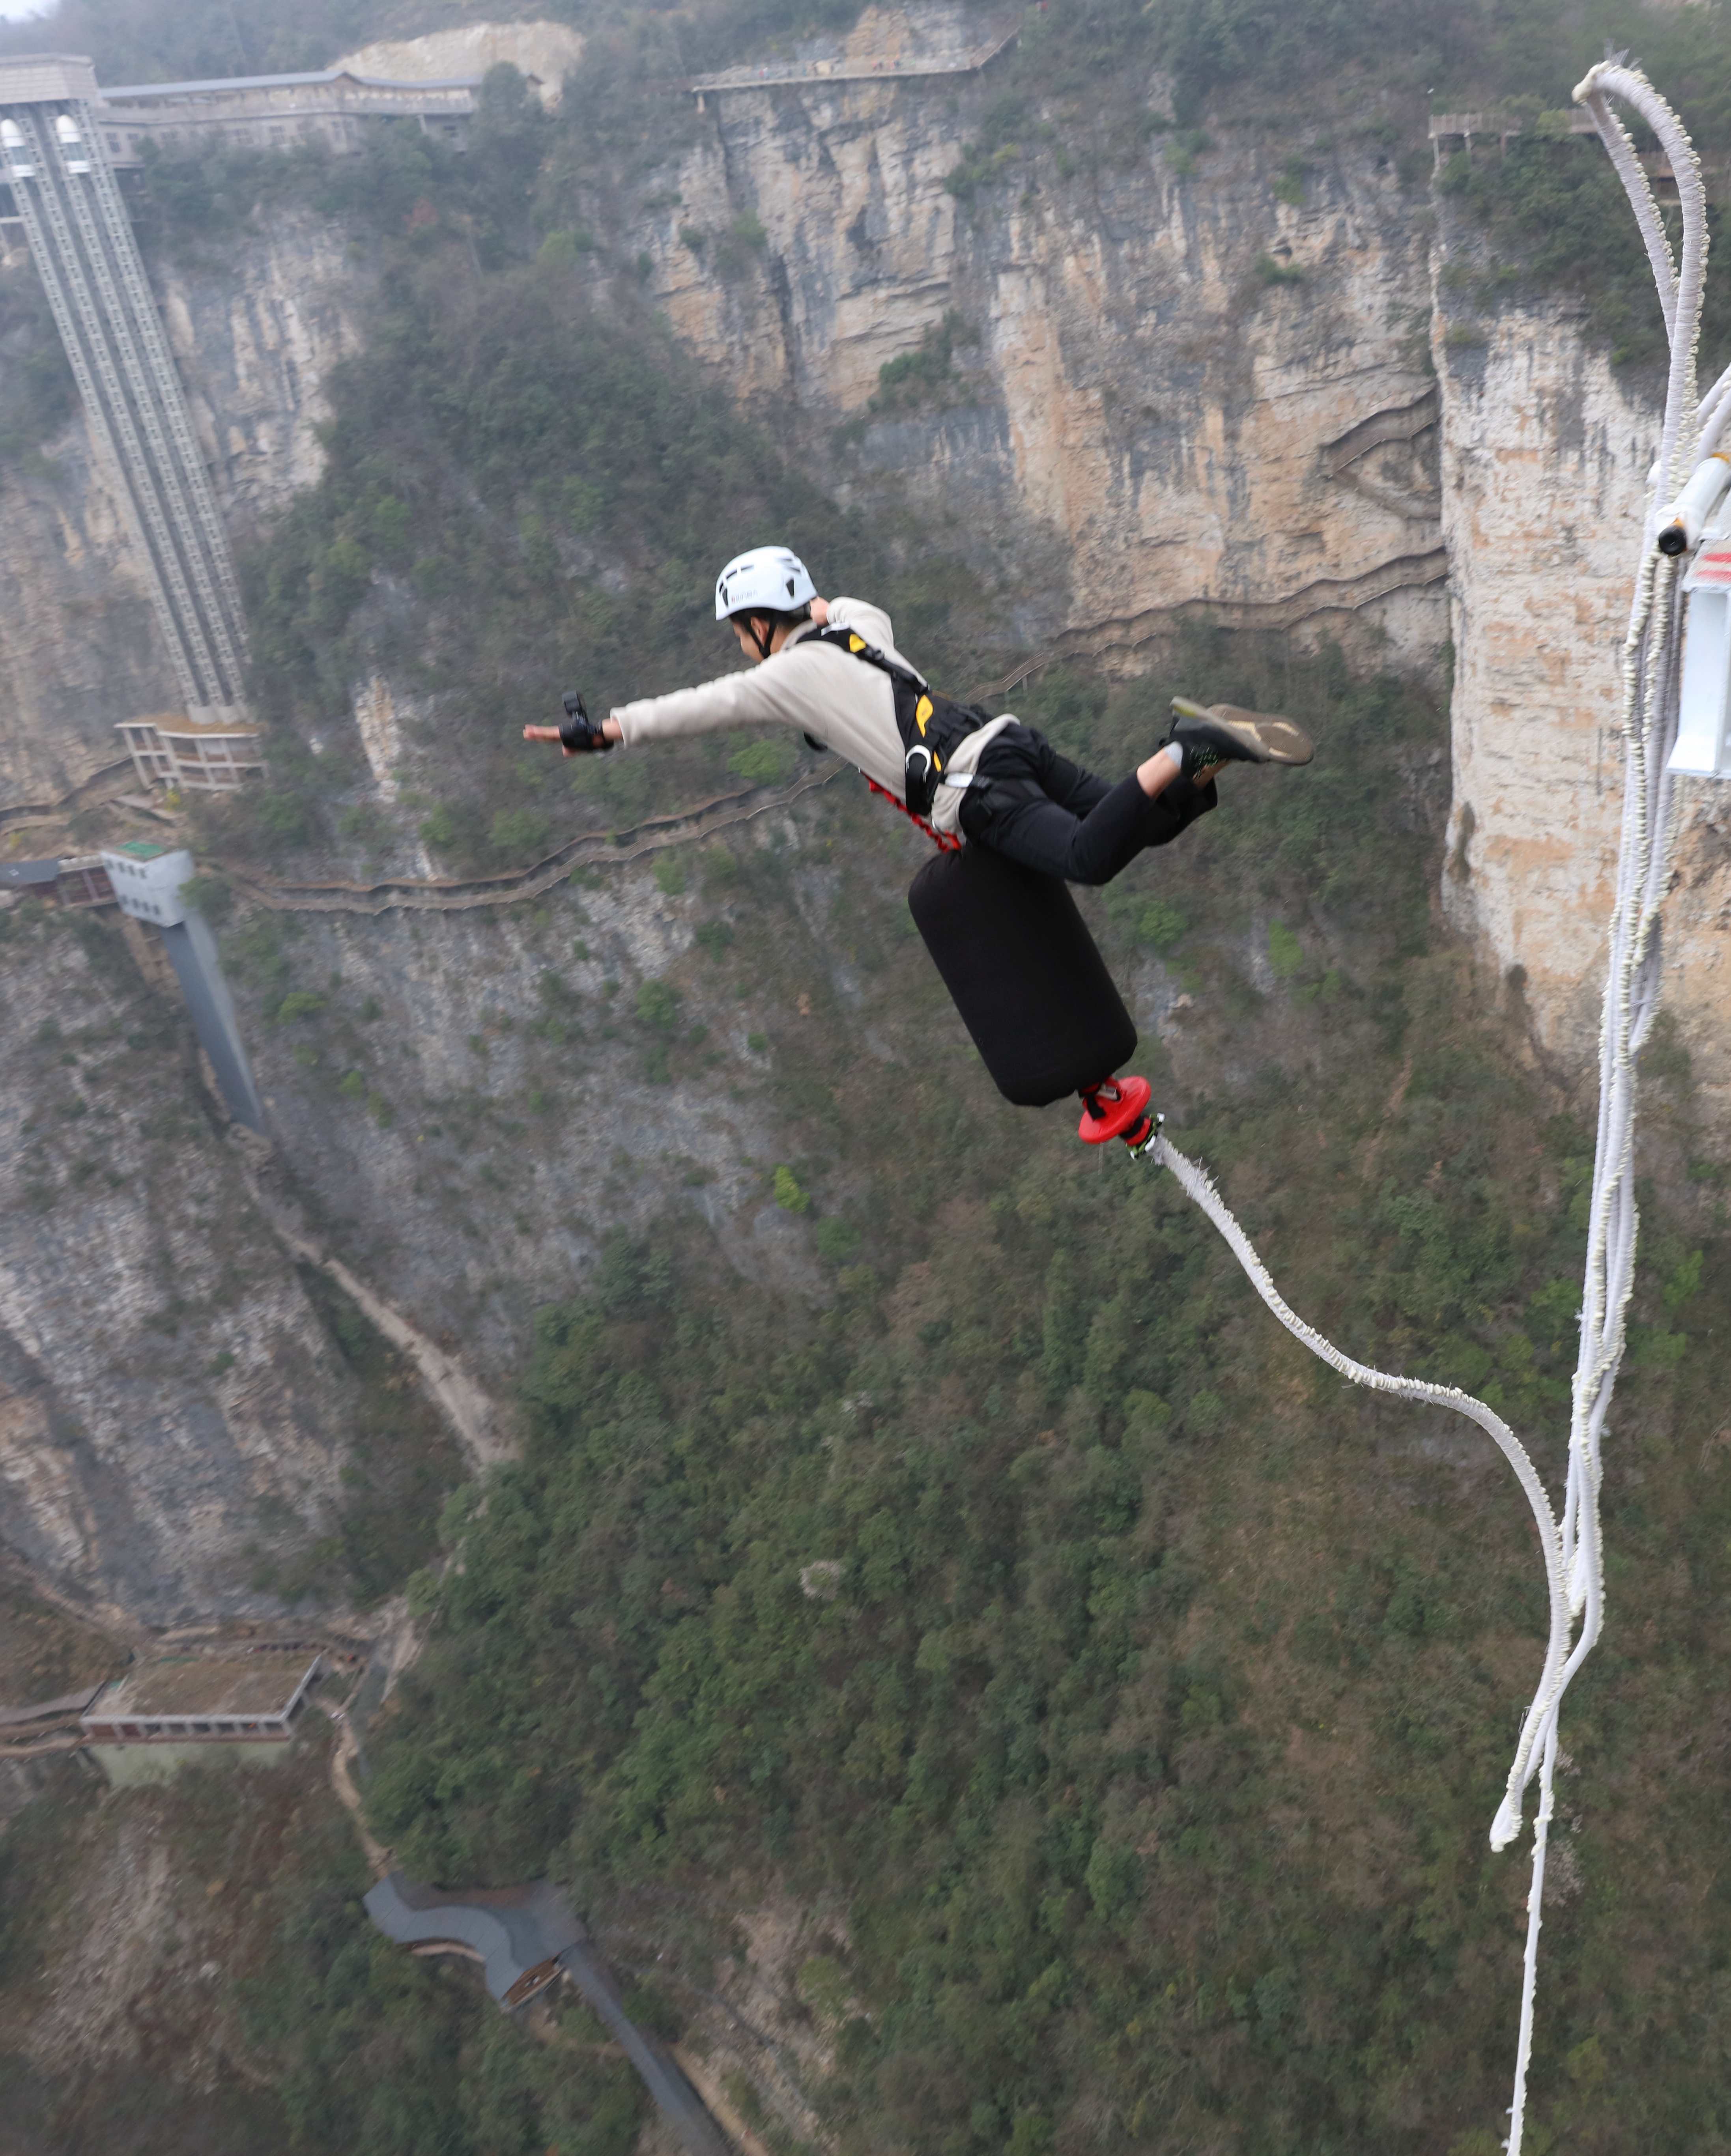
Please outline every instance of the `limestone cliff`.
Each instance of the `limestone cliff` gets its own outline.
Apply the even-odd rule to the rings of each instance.
[[[190,1031],[172,989],[158,999],[136,978],[116,933],[87,919],[6,917],[7,1055],[0,1090],[0,1543],[88,1606],[157,1623],[280,1607],[275,1581],[334,1532],[376,1442],[373,1398],[359,1395],[272,1224],[286,1194],[299,1241],[339,1259],[366,1292],[448,1354],[506,1441],[534,1312],[582,1294],[608,1235],[681,1211],[704,1223],[727,1265],[807,1303],[829,1292],[815,1251],[818,1221],[865,1210],[855,1173],[834,1162],[800,1161],[808,1193],[794,1209],[776,1202],[789,1116],[867,1116],[886,1070],[906,1067],[896,949],[907,921],[900,893],[922,842],[859,801],[875,856],[894,865],[867,906],[839,916],[840,874],[826,859],[852,790],[819,829],[812,805],[760,817],[731,834],[737,891],[711,856],[704,896],[631,861],[511,908],[384,915],[235,913],[223,947],[278,1157],[252,1183],[197,1074]],[[860,1051],[817,1103],[789,1091],[784,1052],[816,1014],[844,1016]],[[718,955],[728,936],[752,939],[749,973]],[[431,1465],[450,1480],[461,1471],[454,1452]],[[468,1446],[471,1471],[499,1450]]]
[[[1620,655],[1658,424],[1651,386],[1620,380],[1602,350],[1583,342],[1564,305],[1512,306],[1484,316],[1471,305],[1472,280],[1446,275],[1451,264],[1470,270],[1482,245],[1472,228],[1449,221],[1440,235],[1433,339],[1441,399],[1442,485],[1456,672],[1453,709],[1453,797],[1443,896],[1451,920],[1501,971],[1516,968],[1538,1045],[1564,1075],[1588,1071],[1595,1052],[1622,798]],[[1667,1004],[1692,1052],[1710,1120],[1723,1122],[1731,1079],[1722,936],[1731,904],[1731,867],[1723,790],[1716,782],[1680,781],[1676,876],[1666,923]]]
[[[360,344],[362,304],[370,280],[340,231],[307,211],[281,211],[255,221],[233,258],[170,259],[156,268],[163,314],[230,532],[244,542],[281,511],[294,495],[316,482],[324,465],[318,427],[329,416],[323,384],[332,366]]]
[[[1562,1075],[1590,1068],[1621,798],[1617,662],[1657,419],[1651,385],[1622,379],[1561,303],[1504,305],[1482,320],[1447,274],[1482,250],[1477,230],[1404,189],[1373,132],[1299,154],[1211,116],[1210,147],[1173,155],[1157,132],[1133,166],[1119,157],[1083,175],[1031,118],[965,200],[944,187],[990,95],[990,72],[898,82],[816,78],[707,92],[699,136],[645,205],[641,234],[656,293],[682,336],[748,396],[786,413],[828,462],[835,422],[854,420],[856,485],[896,480],[917,500],[943,503],[1065,576],[1024,601],[1023,634],[1126,666],[1181,617],[1326,634],[1417,666],[1453,640],[1454,816],[1445,899],[1451,919],[1500,973],[1519,968],[1536,1045]],[[1719,788],[1685,782],[1667,990],[1716,1119],[1729,1085],[1720,937],[1731,896]],[[918,23],[871,12],[835,60],[873,55],[927,67],[966,49],[968,18],[932,8]],[[880,367],[918,346],[954,311],[956,377],[929,410],[872,412]]]
[[[993,69],[962,67],[999,27],[945,1],[907,15],[870,10],[850,39],[812,48],[800,66],[904,69],[905,80],[827,75],[707,91],[684,146],[619,209],[652,290],[681,336],[749,400],[774,409],[838,485],[866,497],[886,488],[953,512],[981,552],[1014,565],[1019,634],[1125,665],[1183,617],[1343,635],[1420,666],[1452,632],[1456,656],[1456,823],[1447,898],[1452,917],[1502,969],[1519,965],[1540,1044],[1576,1066],[1589,1034],[1615,814],[1614,660],[1651,411],[1556,310],[1508,309],[1483,325],[1433,282],[1471,233],[1432,234],[1433,213],[1370,131],[1300,153],[1215,121],[1209,147],[1180,151],[1157,128],[1134,152],[1086,157],[1033,121],[960,195],[946,188],[995,94]],[[0,622],[0,790],[9,803],[54,798],[110,757],[113,721],[169,702],[170,681],[110,489],[78,421],[29,469],[0,473],[9,605]],[[316,475],[323,377],[357,339],[363,280],[332,230],[300,213],[266,219],[218,264],[151,265],[225,508],[243,532]],[[1718,891],[1713,788],[1694,788],[1675,924],[1673,1004],[1711,1059]],[[934,394],[873,412],[880,368],[940,331],[948,317],[952,366]]]
[[[250,925],[247,944],[280,925],[283,939],[266,972],[247,971],[228,938],[239,1007],[275,1137],[340,1250],[369,1286],[464,1361],[502,1399],[512,1395],[531,1310],[578,1292],[609,1230],[642,1226],[671,1203],[700,1214],[740,1270],[805,1296],[820,1291],[809,1226],[775,1206],[768,1178],[779,1156],[773,1101],[775,1055],[762,1028],[799,1022],[768,983],[772,944],[791,940],[807,995],[824,979],[827,888],[820,863],[806,863],[807,819],[778,816],[752,828],[768,870],[791,876],[796,916],[780,937],[755,927],[761,945],[759,991],[748,1010],[718,1002],[715,966],[693,942],[696,923],[713,905],[657,889],[647,864],[613,873],[581,893],[564,885],[531,907],[365,917],[324,913]],[[289,984],[310,991],[319,1009],[283,1024],[269,1018]],[[672,1081],[644,1081],[645,1060],[677,1028]],[[817,936],[799,920],[803,891]]]
[[[252,1578],[258,1560],[306,1545],[334,1521],[342,1467],[356,1435],[356,1399],[290,1265],[251,1205],[193,1072],[190,1035],[180,1017],[141,981],[116,932],[60,918],[15,927],[5,946],[7,1050],[0,1094],[0,1543],[93,1609],[154,1622],[280,1606]]]
[[[998,547],[1044,540],[1062,572],[1023,598],[1022,634],[1063,637],[1122,663],[1180,615],[1335,633],[1375,624],[1411,663],[1427,658],[1446,634],[1426,323],[1430,311],[1427,211],[1400,183],[1392,157],[1368,136],[1314,153],[1297,183],[1281,162],[1291,146],[1213,126],[1213,146],[1193,155],[1151,131],[1132,158],[1027,118],[1025,141],[1000,146],[967,200],[945,187],[995,92],[991,65],[903,81],[826,77],[706,91],[696,141],[660,176],[638,211],[651,288],[682,337],[746,397],[791,422],[813,455],[860,485],[895,476],[914,497],[958,510]],[[829,64],[937,68],[981,34],[973,19],[941,8],[920,11],[920,34],[873,9]],[[950,314],[961,364],[930,410],[871,413],[880,369],[939,331]],[[850,418],[861,439],[852,465],[829,448],[830,429]],[[1148,119],[1164,120],[1156,84]]]

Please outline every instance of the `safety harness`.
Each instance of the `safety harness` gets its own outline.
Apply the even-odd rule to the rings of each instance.
[[[951,758],[962,741],[991,722],[992,715],[978,707],[962,704],[932,690],[921,675],[890,657],[850,629],[838,627],[814,630],[802,643],[820,643],[845,652],[886,674],[892,686],[896,724],[904,752],[905,783],[903,802],[907,813],[942,846],[946,840],[927,820]]]
[[[900,798],[862,772],[870,792],[885,800],[930,839],[941,852],[960,852],[963,841],[958,835],[941,831],[926,818],[915,813]]]

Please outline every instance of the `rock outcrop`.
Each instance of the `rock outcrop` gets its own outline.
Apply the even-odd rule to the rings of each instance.
[[[694,144],[659,177],[639,232],[652,289],[681,336],[747,398],[792,422],[822,462],[865,486],[891,478],[991,538],[1062,565],[1024,604],[1024,635],[1066,635],[1122,665],[1186,613],[1222,623],[1389,636],[1401,657],[1421,664],[1446,635],[1430,362],[1428,217],[1386,150],[1363,140],[1317,155],[1299,179],[1282,171],[1278,147],[1219,128],[1204,152],[1170,151],[1161,131],[1124,145],[1047,141],[1030,116],[1026,143],[1001,146],[962,196],[945,186],[993,94],[990,69],[892,81],[823,78],[706,91]],[[921,403],[874,412],[880,367],[941,337],[952,347],[951,370]],[[891,56],[913,67],[976,38],[963,17],[937,8],[921,14],[930,50]],[[846,64],[883,42],[886,19],[871,12],[836,58]],[[828,447],[830,429],[850,419],[860,442],[852,468]]]
[[[581,34],[566,24],[541,22],[463,24],[412,38],[376,42],[345,56],[333,64],[360,74],[393,80],[418,82],[455,80],[484,74],[492,67],[506,64],[516,68],[529,81],[531,89],[550,110],[557,108],[566,74],[579,64],[585,42]]]
[[[0,1088],[0,1543],[93,1609],[156,1623],[279,1607],[251,1578],[257,1561],[308,1543],[334,1520],[341,1471],[356,1434],[356,1399],[290,1262],[248,1199],[237,1163],[200,1097],[188,1029],[140,982],[117,935],[88,922],[80,937],[63,919],[15,929],[6,947],[8,1049]]]
[[[654,288],[682,337],[747,397],[786,414],[827,461],[830,429],[850,419],[858,484],[895,482],[1022,553],[1024,636],[1134,669],[1181,619],[1329,634],[1408,666],[1431,664],[1446,638],[1454,645],[1454,803],[1444,897],[1451,920],[1524,995],[1536,1049],[1565,1077],[1591,1070],[1621,793],[1618,661],[1657,420],[1651,384],[1624,379],[1563,304],[1503,304],[1482,318],[1441,272],[1482,248],[1475,229],[1403,188],[1392,157],[1368,138],[1294,158],[1215,119],[1208,149],[1095,156],[1082,172],[1063,143],[1000,143],[959,197],[945,187],[990,92],[987,76],[747,84],[706,94],[698,140],[670,167],[641,228]],[[1731,905],[1731,823],[1713,783],[1684,782],[1666,992],[1714,1121],[1731,1086],[1722,933]],[[877,52],[912,68],[968,45],[968,18],[930,9],[912,43],[874,11],[835,60]],[[880,367],[941,337],[952,347],[951,376],[921,405],[875,408]]]
[[[1565,305],[1509,306],[1483,316],[1441,275],[1450,259],[1472,259],[1477,234],[1445,223],[1437,251],[1438,297],[1432,336],[1441,394],[1443,500],[1456,665],[1452,716],[1453,791],[1442,892],[1451,921],[1520,988],[1539,1050],[1566,1076],[1589,1073],[1595,1051],[1623,793],[1621,659],[1657,424],[1653,397],[1618,377],[1603,350],[1584,341]],[[1709,1121],[1722,1122],[1731,1088],[1731,978],[1723,967],[1723,930],[1731,914],[1731,810],[1717,781],[1679,782],[1675,885],[1666,924],[1666,1004],[1692,1054]]]

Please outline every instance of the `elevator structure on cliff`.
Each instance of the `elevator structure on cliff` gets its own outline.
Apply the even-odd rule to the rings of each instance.
[[[0,177],[10,189],[94,433],[108,454],[151,586],[155,610],[189,721],[203,727],[244,725],[244,623],[231,553],[95,110],[100,97],[90,60],[59,54],[0,61]]]

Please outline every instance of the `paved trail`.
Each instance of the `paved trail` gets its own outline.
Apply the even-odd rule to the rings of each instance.
[[[391,910],[454,911],[516,904],[538,897],[568,879],[573,870],[593,864],[623,864],[675,844],[686,844],[792,804],[804,795],[850,773],[852,767],[837,765],[826,771],[809,772],[787,787],[752,788],[619,831],[584,833],[525,869],[468,879],[388,878],[372,883],[277,881],[241,863],[222,860],[216,864],[239,894],[272,911],[378,915]]]

